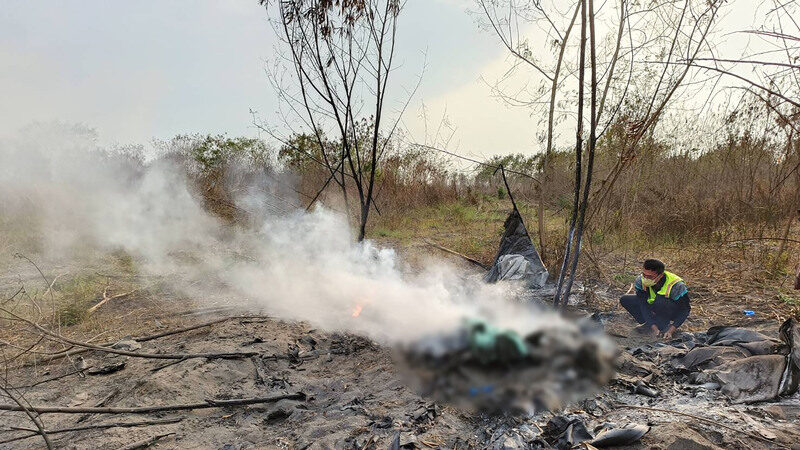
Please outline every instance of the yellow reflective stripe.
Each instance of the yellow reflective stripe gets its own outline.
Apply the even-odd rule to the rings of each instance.
[[[647,288],[649,295],[647,302],[650,304],[654,303],[656,295],[663,295],[668,298],[670,297],[671,289],[678,283],[684,281],[680,277],[670,272],[666,271],[664,273],[666,279],[664,284],[660,290],[656,293],[651,287]]]
[[[670,297],[671,290],[674,285],[678,283],[679,280],[675,279],[676,280],[672,280],[667,286],[666,284],[666,289],[664,294],[666,297]]]

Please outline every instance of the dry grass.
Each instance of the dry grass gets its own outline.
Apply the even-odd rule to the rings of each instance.
[[[615,308],[617,296],[625,292],[639,272],[641,262],[648,257],[656,257],[666,262],[669,268],[685,278],[693,295],[693,319],[689,323],[690,327],[702,329],[714,324],[748,322],[741,310],[748,309],[755,310],[757,320],[774,320],[800,314],[800,294],[792,290],[793,270],[800,261],[797,244],[791,244],[780,258],[776,258],[779,242],[760,240],[728,243],[710,240],[646,235],[629,231],[600,234],[593,226],[587,234],[586,244],[579,269],[579,277],[600,292],[596,308],[608,310]],[[369,237],[396,246],[409,246],[425,238],[489,264],[493,261],[504,221],[511,207],[508,200],[484,198],[474,204],[464,201],[427,206],[377,218]],[[547,226],[550,231],[544,243],[548,249],[542,257],[552,274],[556,274],[562,253],[566,224],[559,214],[547,212]],[[536,244],[535,227],[536,208],[527,201],[517,201]],[[795,225],[790,234],[800,233],[800,226]]]

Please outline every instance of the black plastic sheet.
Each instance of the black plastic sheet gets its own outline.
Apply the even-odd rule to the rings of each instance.
[[[484,280],[491,283],[503,280],[524,280],[529,287],[536,288],[543,287],[547,281],[548,273],[530,237],[519,212],[515,208],[507,218],[504,224],[505,231],[501,239],[499,249],[493,264],[489,271],[485,276]]]

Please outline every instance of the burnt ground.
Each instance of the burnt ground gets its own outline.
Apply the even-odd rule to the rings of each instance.
[[[21,390],[33,405],[93,406],[104,400],[106,406],[143,406],[202,402],[206,399],[245,398],[303,391],[306,400],[283,400],[273,404],[140,415],[119,415],[47,414],[41,417],[50,430],[75,426],[156,419],[182,418],[178,423],[145,427],[82,431],[51,435],[56,448],[82,449],[116,448],[154,436],[175,433],[158,441],[157,448],[209,448],[216,449],[269,448],[388,448],[398,431],[402,443],[415,443],[417,448],[505,448],[516,448],[515,440],[526,431],[545,427],[550,414],[526,418],[488,418],[466,414],[445,405],[436,405],[410,391],[395,370],[390,351],[360,337],[322,332],[302,323],[291,323],[270,319],[237,319],[204,328],[142,343],[141,352],[196,353],[222,351],[259,351],[259,357],[231,360],[191,359],[153,371],[169,362],[96,353],[85,354],[85,363],[94,368],[125,361],[124,369],[105,375],[70,376]],[[771,447],[767,442],[750,437],[754,433],[787,444],[799,441],[796,429],[800,404],[797,399],[747,406],[730,406],[711,394],[685,389],[660,400],[632,394],[627,387],[613,383],[604,393],[567,409],[568,416],[582,418],[588,429],[609,422],[620,424],[632,422],[653,426],[640,443],[624,448],[754,448]],[[746,432],[737,434],[714,424],[664,412],[629,409],[615,403],[650,406],[697,415]],[[64,360],[39,369],[39,381],[73,371],[72,363]],[[30,428],[30,422],[19,413],[3,413],[3,428],[14,426]],[[42,448],[39,436],[4,444],[1,448]],[[297,359],[272,360],[269,355],[297,354]],[[32,378],[21,376],[11,378],[16,384],[31,383]],[[4,431],[1,440],[23,434]],[[208,319],[196,317],[184,323]]]
[[[409,448],[527,448],[553,416],[550,412],[528,417],[486,417],[435,404],[406,387],[389,350],[361,337],[318,330],[307,324],[266,318],[235,319],[184,333],[143,342],[139,353],[183,353],[255,351],[257,356],[239,359],[191,359],[168,365],[167,361],[89,352],[83,355],[85,364],[93,368],[125,364],[121,370],[104,375],[73,374],[51,381],[46,380],[74,372],[80,360],[76,357],[14,370],[7,375],[11,385],[22,386],[19,391],[31,405],[132,407],[203,402],[207,399],[230,399],[302,392],[306,399],[284,400],[267,404],[136,415],[128,414],[45,414],[40,417],[48,430],[92,425],[149,420],[181,419],[175,423],[125,428],[117,427],[50,434],[55,447],[73,449],[118,448],[160,435],[153,448],[202,448],[217,449],[280,448],[292,449],[389,448],[395,437]],[[622,448],[798,448],[800,407],[799,395],[779,401],[747,405],[732,405],[717,392],[700,390],[681,385],[669,377],[656,375],[647,379],[663,393],[657,399],[634,393],[625,381],[616,380],[596,396],[569,407],[560,414],[581,420],[590,432],[609,424],[621,426],[632,422],[652,427],[639,442]],[[144,336],[208,321],[232,312],[205,314],[174,314],[192,304],[191,300],[136,297],[108,303],[93,320],[107,323],[102,337],[88,330],[75,330],[82,339],[111,342],[127,336]],[[619,310],[606,311],[606,325],[624,352],[655,340],[632,333],[633,324]],[[2,412],[0,416],[0,442],[28,433],[8,430],[12,427],[31,428],[30,420],[21,413]],[[0,444],[0,448],[43,448],[42,438],[37,436]],[[595,311],[599,304],[612,301],[610,294],[594,292],[580,309]],[[775,336],[779,322],[762,319],[751,324],[769,336]],[[635,371],[644,366],[641,376],[647,375],[652,363],[629,356]],[[665,411],[637,409],[625,405],[657,408]]]

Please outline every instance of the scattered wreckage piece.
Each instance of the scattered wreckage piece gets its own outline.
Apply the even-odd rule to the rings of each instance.
[[[651,427],[644,425],[631,423],[619,428],[614,428],[606,429],[597,434],[588,444],[598,448],[602,448],[627,445],[633,444],[641,439],[644,435],[650,431]]]
[[[615,381],[636,391],[640,380],[647,384],[656,377],[666,374],[682,377],[693,385],[707,389],[718,389],[735,404],[775,400],[796,393],[800,382],[800,328],[795,320],[790,318],[781,325],[778,339],[772,338],[754,330],[724,326],[714,326],[704,333],[684,333],[680,338],[667,343],[648,344],[620,354],[616,362],[618,373]],[[652,392],[638,388],[639,393],[649,396]]]
[[[619,428],[607,423],[594,437],[579,417],[555,416],[549,420],[543,431],[542,436],[547,445],[557,449],[571,449],[581,444],[589,448],[604,448],[618,446],[629,445],[639,441],[651,428],[651,426],[629,423]]]
[[[86,373],[89,375],[106,375],[114,373],[123,370],[127,363],[123,360],[119,361],[112,361],[107,364],[100,367],[94,368],[88,368]]]
[[[800,328],[795,320],[790,318],[781,325],[779,333],[783,345],[773,345],[769,340],[750,334],[746,337],[759,340],[750,341],[726,340],[721,341],[726,344],[739,345],[768,342],[768,346],[760,345],[749,347],[762,352],[765,348],[773,348],[781,353],[769,354],[756,354],[729,361],[698,373],[692,378],[696,384],[709,383],[718,383],[721,387],[721,391],[734,403],[749,403],[774,400],[782,396],[793,395],[797,390],[800,379]]]

